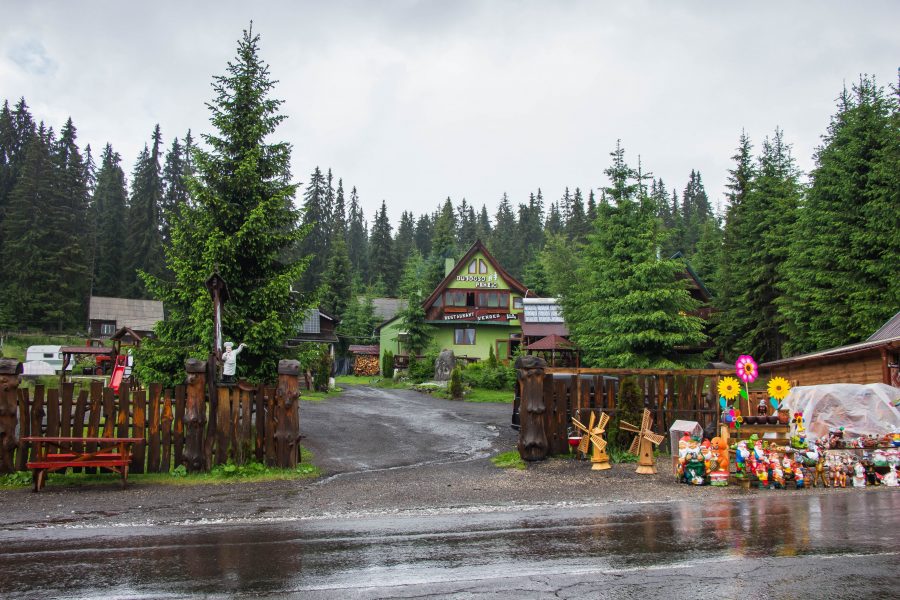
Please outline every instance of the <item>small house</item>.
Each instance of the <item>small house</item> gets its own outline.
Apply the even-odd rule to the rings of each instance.
[[[164,310],[162,301],[137,299],[102,297],[91,296],[89,306],[89,322],[90,338],[110,338],[117,332],[126,327],[135,332],[142,337],[152,336],[152,331],[156,324],[164,319]]]
[[[833,383],[855,383],[860,384],[883,383],[900,388],[900,311],[865,341],[760,364],[760,369],[770,377],[781,376],[798,385],[806,386]]]

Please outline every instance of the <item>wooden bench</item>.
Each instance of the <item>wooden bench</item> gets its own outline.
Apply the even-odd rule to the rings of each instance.
[[[33,444],[32,460],[27,463],[27,467],[33,471],[34,493],[45,487],[47,473],[73,467],[97,467],[107,469],[121,475],[123,489],[126,485],[129,465],[131,461],[131,445],[143,441],[143,438],[65,437],[54,437],[32,436],[22,438],[22,440]],[[82,447],[85,443],[98,445],[90,451],[82,451],[73,449]],[[47,452],[50,446],[57,448],[57,452]]]

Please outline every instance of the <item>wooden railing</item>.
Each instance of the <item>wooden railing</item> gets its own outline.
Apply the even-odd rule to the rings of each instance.
[[[677,419],[697,421],[704,428],[715,427],[718,422],[719,410],[717,388],[719,378],[734,373],[729,370],[699,369],[671,370],[645,369],[577,369],[548,368],[542,359],[532,356],[520,357],[516,364],[520,396],[519,419],[519,452],[525,460],[540,460],[549,456],[568,452],[568,431],[573,416],[589,419],[589,411],[606,412],[614,421],[619,410],[622,384],[626,378],[633,378],[637,388],[639,410],[649,409],[653,417],[653,428],[657,433],[666,434],[670,425]]]
[[[36,385],[33,390],[18,387],[17,362],[4,360],[0,362],[0,474],[26,469],[32,446],[20,439],[29,436],[66,437],[137,437],[145,440],[134,445],[130,473],[169,472],[172,467],[184,464],[190,472],[205,471],[229,461],[239,465],[255,460],[271,466],[294,468],[299,461],[299,365],[294,361],[280,361],[278,385],[262,385],[251,388],[219,385],[210,387],[206,381],[207,364],[203,361],[191,360],[186,363],[187,384],[168,389],[154,382],[141,389],[132,389],[124,382],[117,394],[97,380],[76,395],[74,383],[63,383],[59,389]],[[79,445],[79,450],[90,451],[92,442]]]

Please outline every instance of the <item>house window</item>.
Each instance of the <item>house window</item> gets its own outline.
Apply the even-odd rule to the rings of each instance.
[[[462,328],[460,329],[455,329],[455,345],[475,345],[475,328]]]
[[[519,309],[519,310],[523,309],[523,303],[522,298],[516,296],[513,300],[513,308],[515,309]]]
[[[476,274],[477,270],[477,262],[478,261],[474,260],[469,264],[468,269],[468,273],[471,274]]]
[[[445,298],[445,306],[452,307],[466,307],[466,291],[446,291]]]
[[[485,308],[508,308],[508,292],[491,291],[493,292],[480,292],[478,296],[478,306]]]
[[[105,336],[115,334],[115,325],[112,323],[101,323],[100,330],[100,334]]]
[[[487,266],[484,260],[480,259],[473,259],[468,266],[467,270],[469,274],[487,274],[488,270]]]

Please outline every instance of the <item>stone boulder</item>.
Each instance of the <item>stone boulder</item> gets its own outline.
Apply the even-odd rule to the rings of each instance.
[[[435,368],[434,381],[449,381],[451,373],[455,365],[455,357],[452,350],[444,349],[438,356],[435,362]]]

